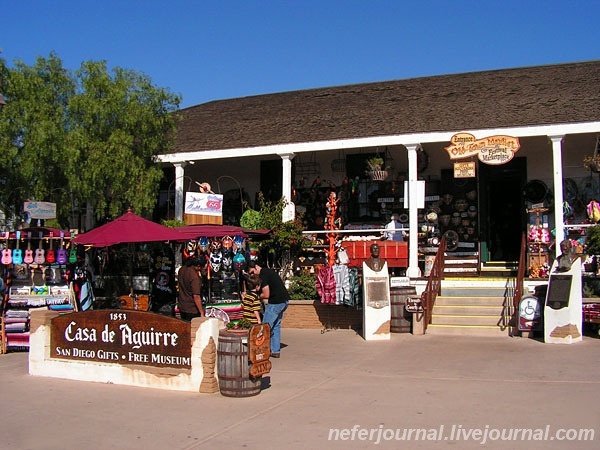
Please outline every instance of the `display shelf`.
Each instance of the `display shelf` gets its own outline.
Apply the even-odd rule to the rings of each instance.
[[[549,249],[550,243],[550,234],[547,225],[541,221],[541,216],[548,211],[548,208],[534,208],[526,210],[530,215],[527,245],[527,271],[530,278],[544,278],[548,277],[551,261]]]
[[[62,312],[74,312],[74,300],[68,285],[35,286],[28,284],[20,284],[17,283],[9,288],[8,300],[2,317],[3,327],[2,333],[3,341],[3,350],[7,352],[12,351],[27,351],[29,347],[30,319],[30,310],[37,308],[46,308]]]

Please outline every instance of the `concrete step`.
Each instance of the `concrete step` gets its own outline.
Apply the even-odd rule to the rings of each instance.
[[[513,311],[512,302],[512,294],[514,290],[514,280],[502,277],[495,279],[490,278],[483,280],[479,278],[471,278],[465,276],[461,278],[447,279],[442,280],[441,295],[437,296],[432,316],[432,322],[427,329],[427,333],[451,335],[488,336],[508,336],[510,330],[506,327]]]
[[[432,315],[432,324],[439,325],[466,326],[498,326],[506,322],[501,315],[442,315]]]
[[[453,287],[442,284],[441,293],[442,296],[455,297],[474,297],[478,298],[489,297],[495,297],[499,296],[503,297],[508,294],[511,294],[512,290],[505,287],[495,287],[491,286],[487,287],[472,287],[464,286],[466,287],[455,286]]]
[[[436,304],[433,309],[433,315],[459,315],[463,316],[472,315],[492,315],[499,316],[512,311],[512,308],[507,308],[502,305],[441,305],[436,302]]]
[[[476,257],[472,258],[466,257],[464,258],[450,259],[446,259],[445,262],[445,266],[462,265],[468,265],[466,264],[478,266],[477,265],[478,263],[478,259]]]
[[[434,308],[436,306],[504,306],[506,299],[502,296],[479,297],[463,296],[447,296],[444,295],[436,297]]]
[[[464,325],[460,326],[452,325],[444,325],[428,324],[426,334],[445,335],[479,336],[488,336],[509,337],[509,328],[497,326],[473,325]]]

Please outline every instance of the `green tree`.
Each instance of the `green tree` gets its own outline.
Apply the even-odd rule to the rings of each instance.
[[[57,201],[57,205],[65,204],[69,207],[71,203],[59,201],[68,182],[64,172],[64,165],[69,157],[65,144],[68,127],[67,110],[69,98],[75,93],[75,81],[56,56],[52,55],[47,59],[39,58],[33,66],[28,66],[20,61],[16,62],[13,70],[7,69],[2,60],[2,81],[0,85],[8,103],[0,115],[0,167],[2,190],[0,205],[3,211],[13,215],[20,213],[23,200],[30,199]]]
[[[138,214],[145,214],[152,210],[157,199],[157,191],[162,172],[154,156],[168,150],[175,121],[174,113],[181,102],[180,97],[164,89],[153,86],[148,77],[132,70],[116,68],[109,72],[105,61],[82,63],[78,71],[72,72],[64,68],[61,61],[54,53],[47,58],[39,57],[31,68],[18,60],[11,69],[1,60],[1,88],[7,101],[7,106],[0,116],[0,168],[5,176],[0,181],[1,185],[10,187],[10,195],[2,195],[0,208],[18,214],[23,200],[32,199],[57,202],[58,220],[65,227],[68,223],[68,215],[73,205],[93,205],[97,218],[115,217],[131,206]]]
[[[244,228],[257,230],[262,229],[271,230],[270,236],[257,242],[262,258],[266,261],[267,265],[280,268],[285,272],[289,271],[294,256],[304,247],[309,246],[309,241],[302,233],[304,229],[301,217],[282,223],[283,211],[287,204],[286,200],[281,198],[276,202],[267,201],[262,192],[258,192],[258,210],[247,209],[240,219],[240,225]]]

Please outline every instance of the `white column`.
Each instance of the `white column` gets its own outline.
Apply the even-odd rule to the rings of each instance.
[[[560,135],[558,136],[549,136],[552,143],[553,169],[554,200],[555,234],[556,243],[555,247],[556,257],[560,252],[560,243],[564,238],[563,198],[563,184],[562,161],[562,142],[565,135]]]
[[[282,159],[282,197],[288,202],[282,213],[282,222],[292,221],[295,217],[295,206],[291,199],[292,169],[292,160],[296,155],[292,153],[285,154],[278,154]]]
[[[178,163],[174,163],[175,171],[175,219],[179,220],[183,220],[184,202],[183,194],[184,180],[184,168],[187,163],[185,162]]]
[[[417,178],[418,174],[417,163],[417,154],[420,144],[405,145],[408,151],[408,191],[403,194],[409,196],[409,262],[407,272],[407,277],[416,278],[421,276],[421,272],[418,263],[418,204],[416,195],[417,189]]]

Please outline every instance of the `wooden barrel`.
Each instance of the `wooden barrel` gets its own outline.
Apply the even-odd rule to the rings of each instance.
[[[412,320],[411,313],[407,313],[405,310],[406,299],[412,297],[416,296],[416,290],[414,286],[408,286],[404,287],[390,288],[391,314],[390,332],[395,333],[411,333],[411,324]]]
[[[219,335],[217,351],[217,362],[219,386],[221,394],[228,397],[248,397],[258,395],[261,390],[261,378],[251,378],[249,372],[249,367],[248,330],[220,330]]]

